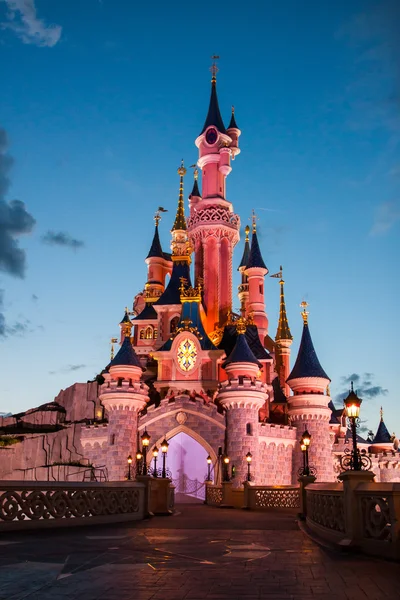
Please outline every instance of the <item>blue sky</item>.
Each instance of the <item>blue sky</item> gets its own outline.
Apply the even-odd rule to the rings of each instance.
[[[400,77],[399,4],[393,0],[309,1],[202,3],[161,2],[135,3],[125,0],[0,0],[0,58],[3,69],[0,126],[7,134],[0,135],[0,194],[0,282],[2,309],[0,411],[19,411],[52,400],[61,388],[93,377],[108,362],[110,337],[117,334],[124,308],[144,285],[146,270],[144,262],[153,233],[153,213],[160,204],[169,209],[160,226],[163,245],[167,250],[178,189],[177,168],[182,157],[189,166],[198,158],[194,142],[202,127],[209,101],[210,55],[219,53],[218,94],[225,121],[234,103],[241,132],[241,152],[228,179],[227,194],[246,226],[253,206],[259,215],[258,228],[265,262],[273,273],[284,267],[289,322],[294,335],[293,354],[297,351],[301,331],[300,302],[304,297],[310,304],[310,327],[321,363],[332,379],[332,395],[337,396],[349,386],[344,380],[353,374],[364,398],[363,417],[376,430],[382,403],[388,428],[400,434],[396,370],[399,361],[398,274],[400,216]],[[277,279],[267,279],[266,296],[272,336],[275,332],[279,297]],[[234,253],[239,262],[242,242]],[[190,192],[190,177],[186,177],[186,192]],[[16,198],[25,204],[9,205]]]

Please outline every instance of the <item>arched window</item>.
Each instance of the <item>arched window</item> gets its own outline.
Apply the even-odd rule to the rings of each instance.
[[[252,425],[251,423],[247,423],[246,426],[246,434],[248,435],[252,435]]]
[[[147,326],[145,330],[145,339],[153,339],[153,328],[151,326]]]
[[[159,329],[155,328],[153,334],[153,339],[155,339],[155,341],[158,337],[158,330]]]
[[[145,329],[141,329],[140,331],[139,338],[141,339],[145,339]]]
[[[172,318],[170,322],[170,333],[174,333],[176,331],[177,325],[179,321],[179,317],[177,316],[173,318]]]

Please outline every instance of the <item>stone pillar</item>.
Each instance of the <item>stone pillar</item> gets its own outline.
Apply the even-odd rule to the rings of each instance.
[[[345,471],[339,475],[339,479],[343,482],[343,494],[345,525],[346,536],[339,544],[343,546],[349,546],[354,545],[361,541],[362,537],[362,516],[359,511],[359,504],[355,495],[355,491],[360,483],[369,483],[373,482],[375,476],[372,471]]]

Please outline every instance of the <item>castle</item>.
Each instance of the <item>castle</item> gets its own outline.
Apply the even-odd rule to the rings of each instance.
[[[252,482],[261,485],[296,484],[302,458],[299,443],[305,429],[311,434],[310,460],[319,481],[335,481],[340,469],[338,459],[348,444],[348,434],[343,409],[336,409],[329,395],[329,377],[319,362],[311,336],[306,303],[302,303],[303,333],[294,366],[290,365],[292,337],[286,312],[282,269],[272,276],[280,280],[280,311],[275,338],[271,336],[264,294],[264,281],[268,272],[258,240],[256,220],[253,214],[252,227],[246,227],[242,258],[238,266],[233,264],[233,249],[240,239],[240,219],[227,197],[226,180],[239,153],[240,132],[233,109],[228,127],[224,125],[217,98],[216,66],[212,71],[210,103],[204,125],[195,141],[199,153],[187,210],[185,206],[184,183],[186,172],[183,162],[178,170],[179,188],[177,207],[171,231],[171,253],[162,250],[159,234],[162,206],[156,212],[154,234],[147,257],[147,281],[142,292],[136,295],[132,310],[126,309],[120,324],[120,349],[93,382],[73,385],[59,394],[55,401],[19,414],[0,418],[0,477],[4,479],[58,479],[80,477],[79,466],[90,465],[93,474],[101,468],[109,480],[121,480],[127,477],[127,457],[139,457],[143,439],[149,438],[147,465],[153,460],[153,450],[182,432],[195,440],[210,458],[215,481],[221,475],[217,468],[223,456],[228,458],[235,484],[240,485],[247,477],[246,454],[251,453]],[[372,441],[359,440],[361,447],[368,451],[378,480],[400,481],[398,444],[389,433],[381,417],[377,433]],[[232,313],[233,294],[232,273],[237,267],[241,278],[237,293],[240,304],[240,314]],[[132,461],[132,476],[144,463]]]

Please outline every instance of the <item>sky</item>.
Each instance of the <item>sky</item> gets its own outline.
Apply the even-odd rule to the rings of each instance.
[[[153,215],[159,204],[167,208],[159,227],[164,250],[168,249],[178,190],[177,169],[182,157],[189,166],[198,158],[194,142],[203,125],[209,102],[211,54],[220,54],[217,89],[222,114],[227,124],[232,103],[241,132],[240,151],[227,182],[227,196],[242,219],[242,231],[254,207],[257,214],[259,238],[265,262],[273,275],[283,265],[288,316],[293,336],[293,362],[298,349],[302,325],[299,303],[304,299],[309,303],[309,325],[320,361],[332,380],[331,393],[339,404],[353,379],[363,401],[361,417],[376,431],[381,404],[388,429],[400,435],[397,383],[399,326],[400,130],[400,4],[395,0],[338,0],[334,3],[309,0],[181,3],[174,0],[138,3],[127,0],[0,0],[0,62],[2,70],[0,129],[0,411],[16,412],[48,402],[74,382],[90,380],[108,364],[111,336],[118,335],[123,309],[145,285],[147,255],[153,232]],[[279,280],[266,278],[266,302],[272,337],[275,333],[279,306]],[[233,260],[239,264],[243,247],[243,234]],[[184,178],[188,195],[192,184],[190,173]]]

